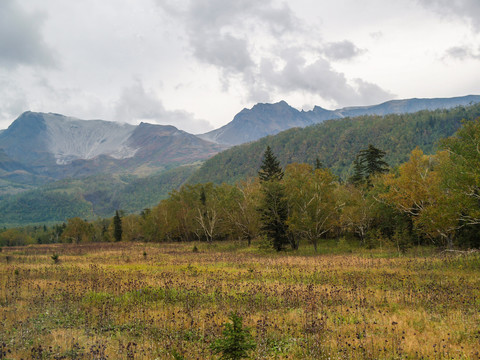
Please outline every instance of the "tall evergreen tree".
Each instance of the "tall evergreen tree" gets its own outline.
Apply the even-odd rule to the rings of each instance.
[[[283,172],[280,166],[279,162],[271,150],[270,146],[267,146],[264,154],[264,158],[259,172],[258,173],[259,177],[261,181],[281,180],[283,177]]]
[[[368,148],[360,151],[359,156],[363,161],[364,165],[365,175],[367,179],[374,175],[388,172],[388,164],[381,159],[387,154],[385,152],[373,146],[373,145],[369,144]]]
[[[383,160],[382,160],[386,153],[370,144],[369,144],[368,148],[361,150],[358,152],[354,162],[354,173],[350,180],[351,183],[358,185],[366,181],[368,186],[370,184],[370,178],[374,175],[388,172],[388,164]]]
[[[273,247],[278,251],[282,250],[284,245],[288,243],[287,229],[288,205],[285,193],[285,188],[281,180],[283,177],[283,172],[278,161],[268,145],[267,147],[261,168],[258,174],[262,185],[262,197],[261,204],[259,209],[261,222],[261,230],[268,240],[272,242]]]
[[[364,167],[358,154],[357,155],[354,161],[354,172],[352,176],[350,177],[349,182],[357,186],[357,185],[361,184],[364,180]]]
[[[116,242],[121,241],[122,237],[122,231],[123,233],[122,226],[122,221],[118,211],[117,209],[115,215],[113,219],[114,233],[114,238]]]

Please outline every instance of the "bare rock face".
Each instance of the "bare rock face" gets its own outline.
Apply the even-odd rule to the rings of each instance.
[[[129,138],[135,129],[133,125],[97,120],[86,121],[52,114],[47,114],[43,116],[46,124],[46,129],[45,140],[48,151],[54,155],[57,164],[62,165],[66,165],[77,159],[82,159],[89,160],[101,155],[106,155],[116,159],[123,159],[133,157],[138,149],[128,146],[127,143]]]
[[[0,180],[7,177],[8,169],[21,169],[31,174],[56,180],[68,177],[86,176],[101,173],[135,173],[140,167],[143,176],[171,166],[190,163],[210,157],[226,147],[199,138],[171,126],[144,124],[136,125],[98,120],[84,120],[51,113],[25,112],[6,129],[0,133],[0,169],[5,170],[0,175]]]

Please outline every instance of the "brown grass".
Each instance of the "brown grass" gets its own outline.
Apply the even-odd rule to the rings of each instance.
[[[234,244],[197,245],[199,253],[192,252],[193,244],[105,244],[43,245],[5,249],[0,255],[0,359],[175,359],[211,359],[209,344],[220,335],[230,311],[238,312],[256,339],[257,346],[251,358],[265,359],[478,359],[480,346],[480,257],[475,254],[457,257],[394,257],[379,253],[310,256],[291,253],[276,254],[239,246],[234,252]],[[56,252],[61,261],[56,265],[50,257]]]

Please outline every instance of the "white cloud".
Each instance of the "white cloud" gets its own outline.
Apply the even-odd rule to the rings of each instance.
[[[172,125],[182,130],[192,133],[201,133],[212,129],[211,123],[204,120],[196,119],[193,114],[182,110],[166,110],[162,102],[153,92],[145,90],[141,82],[137,81],[133,86],[123,89],[115,108],[115,119],[125,122],[138,123],[141,121],[165,125]]]
[[[478,33],[480,30],[480,1],[476,0],[418,0],[420,4],[426,7],[435,11],[443,16],[448,17],[459,17],[469,22],[474,28]]]
[[[325,44],[323,51],[327,58],[331,60],[351,60],[356,57],[364,53],[365,50],[360,49],[354,44],[350,41],[344,40],[345,41],[333,42]]]
[[[351,60],[365,52],[350,41],[323,42],[317,29],[302,22],[288,5],[270,0],[260,2],[252,0],[243,0],[232,2],[220,0],[196,0],[184,1],[181,8],[173,6],[171,2],[157,0],[158,5],[182,24],[193,56],[198,60],[218,68],[223,91],[229,91],[231,82],[240,81],[247,99],[253,102],[271,101],[273,95],[283,97],[297,91],[319,95],[324,99],[339,104],[344,104],[366,98],[372,101],[382,101],[392,95],[374,84],[367,88],[368,81],[363,80],[347,79],[345,74],[334,70],[331,61],[340,61]],[[306,57],[314,56],[316,60],[312,63],[308,63],[301,53],[309,53]],[[278,70],[279,64],[283,64],[283,68]],[[294,49],[291,44],[296,44]]]
[[[335,71],[327,60],[319,56],[313,63],[309,63],[298,53],[293,51],[288,54],[284,55],[285,66],[279,70],[275,70],[275,65],[268,61],[264,62],[262,71],[267,83],[272,85],[277,91],[286,92],[304,91],[310,93],[314,93],[327,100],[332,100],[340,106],[366,103],[370,104],[387,100],[392,98],[393,95],[381,89],[378,85],[372,84],[360,79],[354,79],[352,84],[349,82],[343,73]]]
[[[474,51],[471,46],[464,45],[460,45],[462,46],[455,46],[451,47],[446,50],[444,58],[451,58],[462,61],[467,59],[471,59],[480,60],[480,48],[478,49],[479,51]]]
[[[401,97],[445,97],[479,93],[480,74],[477,69],[480,52],[480,0],[414,0],[399,2],[377,0],[330,2],[314,2],[310,0],[102,0],[63,1],[59,0],[0,0],[0,127],[5,127],[24,110],[62,113],[80,118],[114,120],[118,117],[131,121],[170,122],[181,128],[201,133],[210,128],[208,121],[218,127],[231,120],[240,109],[262,102],[285,100],[296,107],[318,105],[329,108],[353,105],[369,105],[392,98],[394,93]]]
[[[9,79],[4,76],[0,76],[0,83],[4,85],[0,87],[0,129],[6,128],[16,117],[26,110],[27,105],[27,101],[24,93],[19,87],[12,83]]]

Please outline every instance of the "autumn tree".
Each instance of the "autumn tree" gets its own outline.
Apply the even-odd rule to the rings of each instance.
[[[457,203],[462,204],[461,219],[462,223],[468,225],[475,225],[480,224],[480,117],[473,121],[464,122],[463,125],[454,136],[443,140],[441,146],[449,155],[448,160],[441,169],[444,183],[447,188],[451,190],[456,197]]]
[[[257,210],[259,208],[261,193],[259,180],[257,178],[240,182],[235,186],[230,188],[228,193],[224,198],[223,208],[226,209],[224,213],[230,227],[234,229],[238,236],[247,241],[249,247],[252,239],[259,233],[260,221]]]
[[[327,233],[332,230],[334,226],[338,224],[340,204],[336,202],[335,191],[337,185],[335,177],[328,169],[313,169],[309,164],[298,164],[294,163],[287,166],[285,173],[285,185],[288,190],[287,195],[289,207],[289,211],[288,224],[290,232],[298,238],[304,238],[314,246],[315,251],[317,251],[317,245],[320,238]],[[298,248],[298,239],[295,245]]]
[[[195,218],[199,225],[203,236],[208,242],[212,242],[215,236],[219,226],[221,209],[218,188],[211,183],[206,183],[208,184],[201,185],[199,191],[199,200],[196,207],[196,214]]]
[[[92,224],[90,224],[86,221],[78,217],[68,219],[65,229],[62,233],[61,237],[64,242],[71,242],[77,244],[81,242],[87,242],[91,241],[94,233],[94,229]]]
[[[190,241],[194,238],[201,239],[203,230],[200,227],[198,220],[198,208],[200,200],[200,189],[201,185],[185,185],[179,190],[172,191],[169,198],[164,202],[166,215],[169,220],[168,228],[173,239],[186,241]]]
[[[435,242],[439,240],[449,248],[453,246],[453,238],[458,227],[459,205],[451,195],[449,189],[443,186],[441,174],[438,170],[442,163],[447,162],[448,154],[444,152],[440,152],[435,156],[424,155],[421,149],[417,148],[412,151],[409,161],[400,166],[397,175],[391,173],[384,176],[384,183],[388,191],[380,195],[380,198],[410,216],[416,229],[420,231]]]
[[[378,205],[376,201],[365,188],[353,186],[352,184],[349,184],[339,189],[339,201],[343,204],[341,215],[341,223],[343,228],[352,232],[359,238],[362,244],[365,244],[365,239],[375,220],[375,207]]]
[[[5,246],[21,246],[34,243],[34,239],[25,232],[19,229],[10,228],[0,232],[0,247]]]

